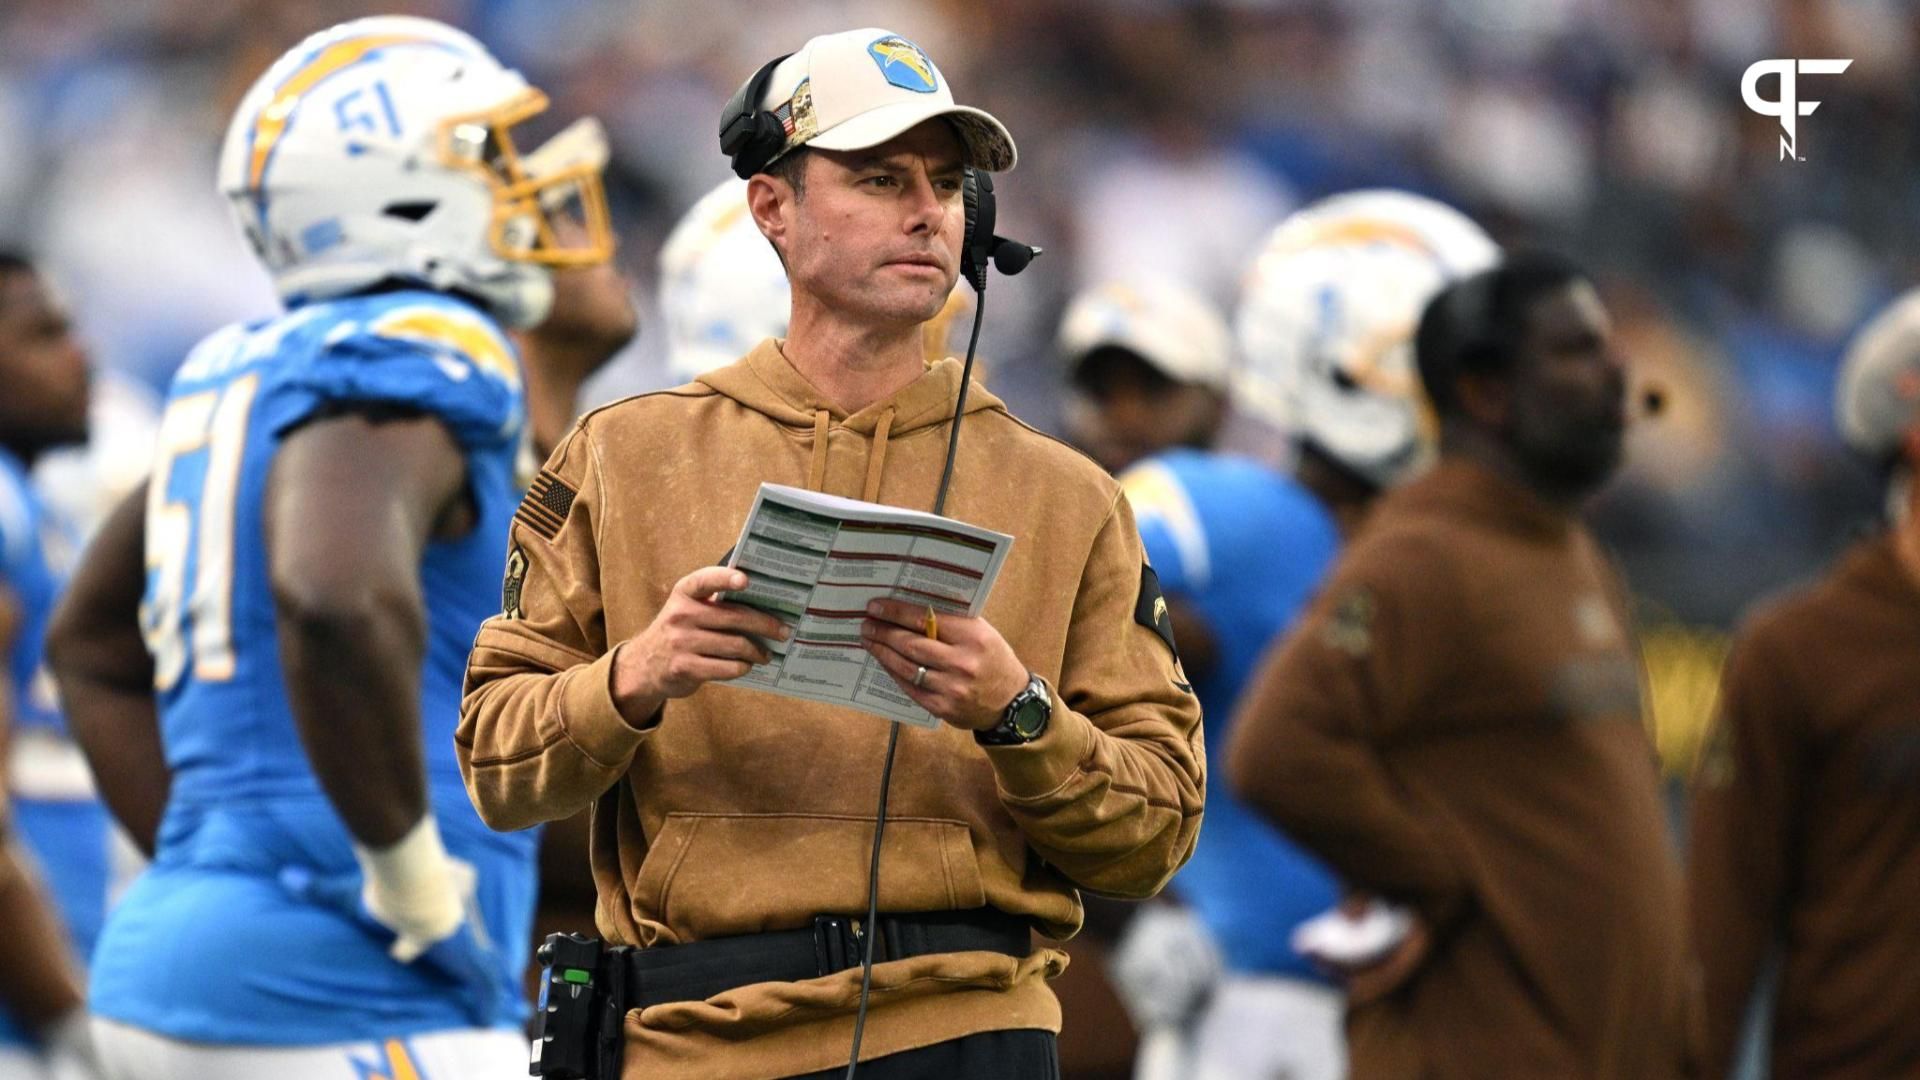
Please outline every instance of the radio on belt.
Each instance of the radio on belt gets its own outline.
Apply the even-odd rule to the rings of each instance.
[[[556,1080],[611,1080],[620,1074],[623,1018],[620,1004],[625,998],[627,946],[606,947],[602,942],[579,934],[550,934],[536,952],[542,968],[538,1031],[532,1044],[529,1075]]]

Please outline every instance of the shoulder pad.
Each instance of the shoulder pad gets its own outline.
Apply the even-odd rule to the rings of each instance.
[[[521,385],[520,371],[512,347],[500,329],[483,315],[456,303],[411,302],[390,309],[369,320],[366,330],[375,338],[425,347],[439,354],[462,359],[513,387]]]

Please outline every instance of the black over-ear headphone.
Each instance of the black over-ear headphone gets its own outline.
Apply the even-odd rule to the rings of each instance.
[[[738,89],[724,107],[719,132],[721,146],[738,178],[746,179],[762,171],[785,149],[787,134],[785,124],[777,112],[760,107],[775,68],[793,54],[789,53],[765,63]],[[962,194],[966,225],[962,249],[962,274],[977,292],[985,289],[989,263],[1008,276],[1020,273],[1043,249],[994,235],[997,212],[991,175],[969,166],[965,171]]]
[[[763,170],[785,147],[786,133],[783,123],[776,113],[759,107],[775,68],[793,54],[789,53],[769,61],[756,71],[735,93],[724,108],[719,133],[722,151],[729,156],[733,170],[738,177],[746,179]]]

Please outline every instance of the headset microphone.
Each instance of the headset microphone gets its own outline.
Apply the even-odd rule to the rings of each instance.
[[[1044,250],[996,235],[997,207],[991,175],[970,167],[965,170],[962,192],[966,229],[962,249],[962,275],[977,293],[985,293],[989,263],[1008,276],[1020,273]],[[975,320],[976,336],[980,318],[976,306]],[[971,352],[970,346],[968,364],[970,370]]]
[[[1003,275],[1012,276],[1018,274],[1028,266],[1032,259],[1044,253],[1043,248],[996,237],[997,245],[993,258],[994,265]]]
[[[965,225],[962,249],[962,275],[976,292],[976,304],[941,478],[937,490],[932,513],[942,514],[955,463],[959,431],[972,374],[984,310],[989,265],[1010,276],[1020,273],[1045,249],[994,235],[997,207],[991,175],[969,166],[964,173],[962,191]]]

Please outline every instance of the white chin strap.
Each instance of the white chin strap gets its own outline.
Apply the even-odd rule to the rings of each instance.
[[[554,285],[551,271],[537,265],[493,260],[484,276],[460,272],[444,266],[432,276],[434,287],[440,290],[465,292],[483,301],[497,319],[508,327],[522,329],[530,328],[544,321],[551,310],[554,297]]]
[[[555,291],[551,272],[543,268],[528,266],[519,268],[512,281],[506,287],[487,296],[501,322],[512,328],[525,329],[534,327],[545,321],[552,308]]]

